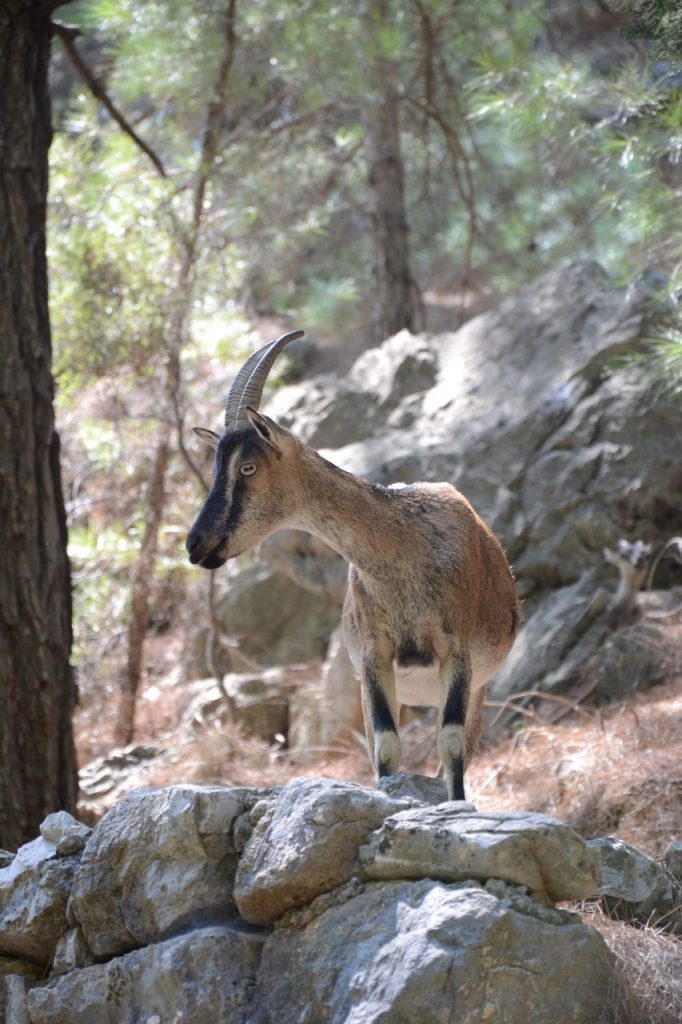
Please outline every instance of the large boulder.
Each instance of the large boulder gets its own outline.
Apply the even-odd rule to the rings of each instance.
[[[269,924],[292,908],[311,902],[315,897],[346,882],[359,868],[358,850],[369,834],[389,815],[409,805],[408,801],[390,798],[381,792],[352,784],[329,780],[295,779],[285,786],[269,810],[261,816],[242,854],[235,881],[234,896],[240,912],[245,919],[255,924]]]
[[[216,617],[226,634],[239,640],[240,649],[245,655],[266,666],[305,662],[324,658],[330,634],[339,621],[340,611],[270,566],[256,561],[239,573],[230,577],[226,591],[216,603]]]
[[[181,1020],[191,1024],[245,1024],[264,938],[256,933],[250,934],[244,926],[221,925],[203,927],[113,959],[72,972],[28,992],[29,1024],[121,1024],[134,1021],[155,1024]]]
[[[675,879],[671,872],[625,842],[615,837],[599,837],[588,842],[589,847],[599,856],[599,892],[604,909],[611,917],[632,922],[637,922],[665,930],[682,932],[682,884]]]
[[[341,557],[319,538],[300,530],[284,529],[278,531],[262,543],[259,550],[260,558],[269,565],[311,593],[333,607],[342,608],[348,575],[347,565]]]
[[[292,913],[265,943],[252,1005],[250,1024],[459,1024],[490,1021],[521,1024],[595,1024],[605,1008],[613,969],[611,956],[600,934],[568,914],[542,906],[519,890],[497,882],[484,887],[472,882],[451,885],[427,879],[414,882],[388,882],[363,886],[352,883],[302,911]]]
[[[40,964],[50,963],[58,940],[67,927],[67,903],[73,880],[79,864],[79,856],[90,830],[63,812],[49,816],[43,825],[41,836],[21,847],[6,867],[0,869],[0,954],[6,958],[22,958]]]
[[[193,694],[183,714],[181,726],[183,732],[218,722],[230,722],[238,726],[243,735],[256,735],[270,744],[279,736],[286,737],[289,729],[289,708],[292,695],[296,688],[296,683],[284,677],[282,669],[273,668],[249,673],[229,673],[222,678],[221,686],[214,678],[195,681],[191,686]]]
[[[90,949],[98,957],[117,955],[144,944],[157,941],[171,931],[205,918],[234,913],[232,889],[238,860],[231,831],[236,819],[256,802],[254,791],[213,787],[176,786],[165,789],[137,790],[127,795],[103,817],[88,841],[74,879],[69,906],[72,923],[79,925]]]
[[[429,877],[447,881],[499,879],[513,885],[520,885],[550,901],[579,900],[595,894],[598,887],[599,857],[569,826],[543,815],[528,812],[475,814],[469,805],[453,802],[431,807],[407,810],[388,817],[372,835],[360,853],[364,877],[379,880]]]
[[[378,405],[378,396],[365,386],[361,380],[339,380],[328,375],[321,375],[303,383],[280,389],[268,403],[267,413],[281,425],[292,430],[301,440],[313,447],[335,447],[367,438],[379,424]]]
[[[378,347],[371,348],[360,355],[349,371],[349,380],[374,394],[378,400],[379,411],[384,415],[399,406],[406,398],[426,392],[434,386],[438,377],[438,353],[426,338],[416,337],[404,329]],[[353,439],[349,437],[343,443],[348,443]]]

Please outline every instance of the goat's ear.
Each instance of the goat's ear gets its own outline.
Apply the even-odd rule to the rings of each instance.
[[[195,434],[210,445],[211,447],[216,448],[219,441],[219,436],[210,429],[198,427],[194,427],[193,430]]]
[[[245,410],[249,420],[261,439],[278,452],[281,450],[277,435],[281,433],[281,431],[277,424],[270,418],[261,414],[252,407],[247,406]]]

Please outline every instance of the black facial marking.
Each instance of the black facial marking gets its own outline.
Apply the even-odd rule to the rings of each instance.
[[[209,514],[213,513],[218,530],[224,537],[233,531],[242,519],[246,484],[241,474],[235,474],[235,480],[232,484],[230,468],[234,453],[240,449],[241,460],[245,462],[253,461],[263,451],[262,446],[257,440],[255,430],[239,431],[222,437],[216,450],[213,485],[204,507]]]
[[[224,534],[227,536],[240,525],[244,511],[244,494],[247,486],[241,476],[240,476],[232,487],[232,499],[229,506],[229,514],[227,517],[227,521],[223,527]]]

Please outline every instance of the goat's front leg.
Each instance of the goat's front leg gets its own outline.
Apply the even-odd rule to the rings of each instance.
[[[471,662],[468,653],[462,649],[447,654],[440,662],[440,674],[441,700],[439,712],[439,728],[437,744],[438,753],[443,767],[449,800],[464,800],[464,772],[466,748],[466,722],[471,680]]]
[[[398,721],[398,711],[393,664],[393,652],[389,645],[372,644],[364,649],[362,664],[362,684],[361,688],[364,723],[370,757],[378,779],[397,772],[401,758],[401,747],[397,729]]]

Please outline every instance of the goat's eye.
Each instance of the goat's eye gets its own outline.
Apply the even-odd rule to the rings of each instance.
[[[253,463],[245,463],[240,466],[240,473],[245,476],[249,476],[253,475],[256,471],[257,466]]]

